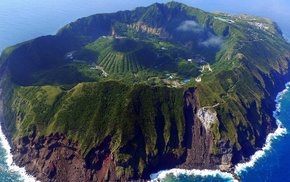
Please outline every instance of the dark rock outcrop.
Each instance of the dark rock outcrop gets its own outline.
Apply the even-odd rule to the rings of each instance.
[[[212,131],[207,131],[200,120],[198,119],[197,114],[199,107],[198,98],[196,88],[191,88],[185,91],[184,98],[184,114],[186,125],[186,134],[185,138],[187,151],[186,154],[186,160],[183,164],[179,166],[180,168],[191,169],[206,169],[204,168],[211,169],[218,168],[218,166],[221,162],[220,160],[212,155],[211,148],[213,141]]]
[[[104,181],[106,180],[115,181],[115,166],[113,154],[111,154],[108,147],[109,141],[105,139],[104,144],[91,151],[87,158],[85,159],[81,157],[78,143],[66,138],[63,134],[56,133],[46,137],[43,136],[38,138],[29,138],[29,143],[23,142],[24,138],[20,139],[18,145],[13,147],[12,152],[14,156],[14,162],[21,166],[24,166],[29,173],[34,175],[38,179],[42,181],[68,181],[72,182],[85,181]],[[24,148],[25,152],[20,153]]]
[[[7,77],[1,86],[6,88],[7,127],[13,136],[12,151],[15,163],[26,168],[28,172],[43,181],[113,181],[148,180],[151,173],[170,168],[195,169],[218,169],[230,172],[235,164],[249,160],[250,156],[262,147],[268,134],[277,128],[272,112],[275,108],[275,98],[278,92],[282,90],[289,77],[289,55],[286,44],[277,30],[265,31],[259,37],[254,26],[250,30],[250,24],[244,27],[247,18],[239,22],[238,17],[230,23],[218,20],[212,15],[174,2],[164,5],[156,4],[144,9],[97,15],[81,19],[68,25],[59,31],[58,35],[38,38],[6,52],[1,58],[0,74],[7,68]],[[125,84],[120,81],[97,81],[84,77],[75,70],[64,72],[63,76],[57,76],[59,66],[66,68],[67,60],[62,57],[70,50],[83,50],[82,46],[89,45],[102,35],[118,36],[118,27],[120,33],[124,33],[122,29],[141,34],[133,39],[140,39],[147,35],[177,46],[182,45],[182,50],[187,49],[197,54],[200,50],[206,56],[210,54],[208,63],[213,67],[214,71],[209,67],[207,73],[204,66],[201,76],[203,81],[190,83],[182,88],[171,88],[158,85],[148,85],[141,83]],[[225,40],[226,48],[208,50],[200,49],[201,34],[205,34],[204,41],[216,34]],[[180,32],[175,29],[187,22],[200,28],[204,26],[203,33],[194,35],[187,31]],[[47,90],[41,88],[57,83],[65,87],[71,84],[78,84],[73,87],[57,89],[52,86]],[[172,55],[174,62],[185,58],[174,58],[184,52],[177,52]],[[56,82],[56,80],[71,73],[72,77]],[[38,76],[49,70],[53,71],[46,77]],[[117,51],[128,51],[121,43]],[[141,55],[145,62],[150,59],[145,53]],[[204,60],[196,60],[195,64],[203,64]],[[53,98],[49,98],[55,92],[59,94]],[[137,45],[129,41],[131,48]],[[169,69],[165,73],[178,71]],[[179,83],[174,86],[183,87]],[[0,117],[4,121],[4,113]],[[46,136],[49,131],[54,133]],[[36,50],[29,52],[32,47]],[[53,55],[47,57],[48,52]],[[193,81],[195,76],[191,75]]]

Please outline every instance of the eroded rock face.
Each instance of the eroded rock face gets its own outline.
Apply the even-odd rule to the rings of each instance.
[[[36,137],[36,130],[30,135],[20,139],[13,149],[14,159],[17,164],[21,166],[25,166],[28,172],[42,181],[53,181],[57,180],[74,182],[75,181],[114,181],[118,180],[116,171],[118,163],[114,159],[115,157],[110,148],[111,137],[106,137],[102,143],[91,150],[84,159],[81,155],[81,152],[78,143],[66,138],[63,134],[58,133],[49,135],[48,137]],[[210,124],[216,120],[216,113],[206,109],[199,107],[197,92],[195,88],[191,88],[184,92],[184,106],[183,110],[185,119],[185,124],[184,145],[187,149],[184,156],[178,159],[174,156],[166,155],[161,155],[159,160],[162,164],[169,163],[161,168],[166,169],[176,167],[190,169],[218,169],[222,162],[226,164],[228,160],[212,155],[211,147],[213,142],[212,132],[210,130]],[[144,173],[144,180],[150,174]],[[149,164],[157,169],[156,164]],[[125,177],[120,180],[130,179]],[[199,114],[203,116],[199,118]]]
[[[221,163],[221,159],[217,157],[212,154],[211,148],[213,141],[213,136],[210,130],[210,124],[216,120],[216,113],[199,107],[197,92],[196,88],[190,88],[185,92],[184,97],[184,113],[186,124],[186,131],[187,151],[186,162],[179,167],[183,168],[190,169],[196,168],[201,169],[214,169],[219,167],[217,166]]]
[[[229,141],[225,142],[221,141],[219,143],[219,147],[221,150],[223,155],[221,157],[221,163],[219,167],[220,170],[222,171],[226,171],[228,172],[232,170],[233,165],[232,163],[233,151],[230,145],[230,142]]]
[[[197,114],[198,119],[202,122],[202,123],[207,132],[211,131],[210,130],[211,125],[218,121],[217,114],[215,110],[212,108],[205,107],[198,109]]]
[[[146,166],[149,170],[145,170],[138,176],[127,176],[117,177],[117,170],[118,166],[128,167],[128,164],[121,164],[114,160],[118,154],[112,153],[110,147],[111,141],[111,137],[107,136],[102,143],[94,148],[83,159],[78,143],[66,138],[63,134],[57,133],[46,136],[36,137],[36,127],[30,136],[26,136],[18,140],[18,142],[12,150],[14,157],[15,163],[21,166],[25,166],[28,173],[33,175],[42,181],[68,181],[72,182],[77,181],[113,181],[120,180],[127,181],[130,179],[148,179],[153,170],[156,172],[163,169],[177,168],[188,169],[218,169],[230,172],[233,166],[233,157],[241,154],[236,152],[229,141],[219,141],[216,145],[221,151],[219,155],[215,155],[212,150],[213,142],[213,134],[211,130],[211,124],[218,122],[217,114],[213,107],[206,107],[200,108],[198,97],[198,93],[196,88],[190,88],[184,92],[183,102],[184,101],[183,111],[185,124],[184,142],[182,145],[186,150],[184,154],[179,158],[170,154],[160,154],[157,158],[150,157],[148,161],[157,161],[155,162],[147,163]],[[136,155],[132,155],[132,159],[136,159]],[[157,164],[165,164],[160,166]]]
[[[29,174],[33,175],[38,179],[42,181],[67,181],[71,182],[88,181],[94,181],[115,180],[115,170],[115,165],[113,155],[105,148],[107,144],[102,145],[90,153],[95,155],[87,155],[94,157],[91,161],[89,156],[88,159],[82,159],[78,143],[66,138],[63,134],[56,133],[46,137],[39,137],[38,139],[31,137],[30,138],[26,137],[20,139],[18,143],[12,150],[14,157],[14,161],[19,165],[25,167]],[[109,142],[108,140],[103,142]]]
[[[133,24],[128,27],[131,27],[139,31],[145,32],[147,33],[151,33],[157,35],[161,35],[159,34],[163,31],[162,30],[161,28],[154,28],[150,27],[145,24],[142,23],[142,22],[138,22],[135,24]]]

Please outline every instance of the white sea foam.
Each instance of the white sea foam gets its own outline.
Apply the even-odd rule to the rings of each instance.
[[[289,82],[285,84],[285,88],[286,87],[283,91],[278,93],[276,97],[276,101],[275,99],[276,103],[278,103],[279,103],[279,102],[288,91],[289,93],[290,83],[290,82]]]
[[[286,88],[281,92],[279,93],[278,94],[275,101],[276,101],[276,109],[273,113],[273,115],[276,119],[276,122],[278,127],[274,133],[271,133],[267,136],[266,141],[262,149],[262,150],[257,151],[252,157],[251,155],[250,161],[245,163],[241,163],[235,166],[235,172],[236,174],[240,174],[241,172],[245,171],[249,168],[252,168],[258,160],[264,156],[265,156],[266,152],[270,150],[272,142],[278,138],[286,134],[287,134],[287,129],[283,127],[282,123],[281,122],[278,118],[281,108],[281,104],[280,102],[284,95],[288,92],[289,92],[290,84],[290,82],[286,84],[285,85]]]
[[[218,176],[224,179],[226,179],[230,181],[235,181],[234,177],[230,173],[222,172],[218,170],[198,170],[192,169],[194,170],[176,169],[172,169],[170,170],[166,170],[160,171],[157,173],[151,174],[150,177],[152,182],[158,181],[167,177],[165,176],[172,175],[176,177],[177,177],[181,175],[192,176],[198,176],[205,177],[209,176],[218,177]]]
[[[281,105],[280,101],[287,92],[289,92],[290,84],[290,82],[286,83],[285,86],[286,88],[281,92],[277,94],[279,95],[277,95],[275,100],[276,102],[276,112],[275,110],[273,114],[275,118],[278,116],[281,110]]]
[[[271,149],[271,145],[274,140],[286,134],[287,134],[287,129],[283,127],[282,123],[281,122],[277,117],[280,111],[281,104],[280,102],[283,97],[289,90],[290,86],[290,82],[285,85],[287,87],[282,92],[278,93],[278,94],[275,101],[276,101],[276,111],[273,112],[273,115],[276,119],[277,125],[278,127],[274,133],[271,133],[267,136],[265,144],[262,150],[257,151],[253,156],[252,156],[250,161],[245,163],[241,163],[235,166],[235,173],[239,175],[242,171],[246,171],[248,167],[249,168],[253,167],[258,160],[266,154],[266,151],[268,151]],[[235,181],[234,177],[229,173],[222,172],[218,170],[190,170],[176,169],[172,169],[170,170],[164,170],[150,175],[151,181],[158,181],[161,179],[165,179],[167,175],[180,176],[178,175],[197,176],[204,176],[202,177],[211,176],[219,176],[225,179],[228,179],[232,181]]]
[[[5,156],[6,158],[6,163],[8,166],[8,170],[12,172],[16,172],[16,173],[20,174],[21,178],[21,180],[24,180],[26,182],[33,182],[37,181],[34,177],[28,174],[27,173],[24,168],[18,166],[13,163],[13,157],[11,153],[10,152],[11,147],[10,146],[8,141],[2,130],[1,124],[0,126],[0,141],[2,145],[2,146],[5,150],[7,155]]]
[[[280,124],[276,130],[275,132],[270,134],[267,136],[265,144],[262,150],[257,151],[253,156],[251,156],[250,161],[245,163],[240,163],[235,166],[235,172],[236,174],[240,174],[241,172],[245,171],[249,168],[252,168],[258,160],[264,156],[265,156],[267,150],[268,152],[271,148],[271,145],[273,141],[279,137],[280,137],[286,134],[287,132],[286,128],[283,128]]]

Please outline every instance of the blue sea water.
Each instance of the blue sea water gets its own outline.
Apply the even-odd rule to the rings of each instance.
[[[0,53],[5,47],[43,35],[53,34],[64,25],[81,17],[88,16],[92,14],[99,13],[114,12],[119,10],[132,9],[138,6],[147,6],[156,2],[165,3],[169,0],[140,0],[136,1],[128,0],[108,0],[104,1],[98,0],[76,0],[72,1],[66,0],[0,0]],[[290,148],[290,136],[288,131],[290,131],[290,89],[288,88],[277,98],[277,107],[276,116],[282,127],[277,130],[275,134],[269,135],[268,139],[263,151],[259,151],[253,156],[253,160],[247,164],[243,164],[237,167],[236,171],[243,181],[267,181],[271,182],[280,181],[290,181],[290,169],[289,171],[290,158],[289,154]],[[233,14],[247,14],[267,17],[277,22],[284,32],[285,37],[290,37],[290,23],[289,19],[290,15],[290,0],[249,0],[237,1],[221,0],[217,1],[207,0],[180,0],[180,2],[208,11],[221,11]],[[6,182],[31,181],[35,181],[32,177],[26,174],[24,169],[13,165],[12,157],[9,153],[10,147],[0,128],[0,181]],[[159,173],[159,177],[162,176],[161,181],[233,181],[232,176],[226,173],[221,173],[217,171],[179,170],[174,169],[169,171]]]

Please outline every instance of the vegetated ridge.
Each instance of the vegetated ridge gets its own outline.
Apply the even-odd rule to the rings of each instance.
[[[0,57],[1,69],[1,99],[4,103],[5,127],[10,136],[15,163],[25,166],[29,173],[44,181],[107,181],[149,180],[149,175],[160,170],[172,168],[197,169],[218,169],[230,172],[235,164],[247,161],[251,155],[262,147],[268,134],[277,128],[272,113],[275,109],[275,98],[277,93],[282,90],[289,77],[289,47],[276,23],[264,18],[242,15],[232,15],[220,13],[210,13],[175,2],[164,4],[154,4],[148,7],[140,7],[130,11],[124,11],[108,14],[98,14],[76,20],[60,29],[56,35],[40,37],[5,49]]]

